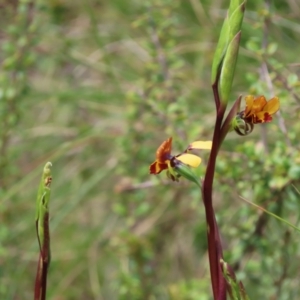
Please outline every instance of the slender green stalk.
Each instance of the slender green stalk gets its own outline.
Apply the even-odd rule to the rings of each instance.
[[[38,191],[36,206],[36,229],[40,252],[39,257],[37,270],[35,284],[34,300],[46,300],[47,279],[48,269],[51,261],[50,244],[49,219],[49,211],[50,191],[50,187],[52,180],[50,167],[53,165],[49,162],[45,166],[43,172],[41,180]]]
[[[241,196],[240,197],[241,199],[247,203],[257,208],[267,214],[273,217],[281,222],[282,222],[299,232],[300,232],[300,228],[298,227],[297,227],[284,219],[273,213],[264,208],[263,207],[256,204],[250,201],[249,201]]]

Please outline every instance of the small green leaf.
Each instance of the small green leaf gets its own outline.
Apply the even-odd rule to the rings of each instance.
[[[245,1],[241,0],[231,0],[230,3],[228,11],[228,14],[230,18],[233,13],[237,8],[238,7],[243,3],[245,3]]]
[[[243,20],[245,8],[245,2],[243,2],[238,6],[236,8],[229,17],[229,35],[228,40],[231,41],[241,29],[241,27]]]
[[[45,192],[46,184],[47,183],[46,181],[48,177],[51,177],[51,169],[52,163],[51,162],[47,162],[44,167],[43,172],[39,186],[38,191],[36,203],[36,220],[37,220],[39,216],[39,212],[40,202],[41,202]]]
[[[218,74],[222,64],[222,62],[224,58],[228,44],[229,25],[228,22],[228,16],[227,16],[224,21],[220,34],[219,41],[218,41],[214,56],[212,67],[211,83],[214,84],[217,80]]]
[[[295,86],[299,81],[297,74],[293,74],[295,73],[288,75],[287,79],[289,86]]]
[[[261,50],[261,43],[260,39],[259,39],[256,37],[251,37],[246,43],[245,47],[249,50],[256,53],[257,52],[260,50]]]
[[[268,55],[272,55],[276,52],[278,48],[278,44],[276,43],[270,43],[267,48],[267,53]]]
[[[236,35],[240,30],[242,24],[245,8],[245,1],[237,0],[231,0],[229,9],[221,30],[219,39],[214,56],[212,67],[212,71],[211,80],[212,84],[216,83],[221,69],[223,61],[225,56],[230,42]]]
[[[222,268],[224,277],[228,285],[228,291],[229,295],[232,300],[249,300],[249,298],[246,293],[245,289],[242,283],[243,282],[238,282],[234,273],[233,269],[223,260],[220,261]]]
[[[224,60],[220,76],[220,94],[221,102],[226,105],[228,101],[231,90],[234,75],[236,63],[238,55],[239,46],[241,34],[240,30],[234,38],[230,43],[227,50]]]
[[[201,187],[199,182],[199,178],[198,177],[194,172],[189,166],[178,161],[175,168],[174,169],[177,174],[185,178],[190,181],[194,182],[195,183],[200,187]]]

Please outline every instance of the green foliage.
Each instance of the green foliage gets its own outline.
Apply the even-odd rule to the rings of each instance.
[[[162,173],[156,177],[148,175],[148,166],[155,158],[155,151],[162,141],[173,135],[174,151],[185,149],[191,141],[211,139],[214,119],[214,106],[211,88],[211,64],[228,1],[181,1],[157,0],[124,2],[119,0],[105,1],[53,0],[32,5],[26,1],[6,1],[3,5],[0,82],[0,263],[0,299],[32,299],[38,249],[35,236],[34,217],[36,191],[41,169],[48,160],[52,162],[53,181],[51,191],[50,220],[52,259],[48,277],[48,299],[156,299],[211,299],[207,253],[205,218],[196,185],[183,181],[172,183]],[[288,2],[276,0],[267,11],[263,1],[249,1],[244,21],[239,58],[231,92],[232,102],[241,94],[278,95],[281,103],[280,115],[268,126],[256,126],[251,136],[242,137],[229,133],[220,151],[215,182],[215,207],[225,247],[225,259],[235,270],[238,281],[242,279],[250,299],[298,299],[299,288],[296,282],[300,251],[297,232],[242,201],[239,195],[262,206],[299,227],[299,189],[300,185],[299,156],[299,75],[297,71],[298,52],[294,51],[299,43],[298,24],[300,12]],[[203,151],[199,173],[206,167],[207,153]],[[264,29],[267,23],[268,47],[262,47]],[[264,62],[268,68],[267,77],[258,72]]]
[[[249,298],[246,293],[245,289],[242,283],[243,282],[237,282],[236,278],[232,270],[230,269],[229,268],[226,262],[222,261],[221,262],[222,268],[224,276],[229,287],[229,291],[228,293],[230,297],[230,299],[235,300],[249,300]]]

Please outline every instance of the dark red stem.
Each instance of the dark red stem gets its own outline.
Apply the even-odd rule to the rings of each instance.
[[[211,152],[202,187],[202,192],[206,215],[207,227],[208,248],[210,269],[212,286],[214,298],[216,300],[226,300],[226,282],[223,276],[220,261],[223,257],[223,254],[220,236],[218,226],[216,220],[212,202],[213,180],[214,180],[215,166],[218,152],[221,142],[221,130],[222,122],[226,108],[220,101],[219,95],[216,82],[213,88],[217,109],[217,113],[214,132]]]
[[[47,280],[48,269],[50,261],[50,243],[49,222],[49,215],[47,212],[43,221],[44,223],[44,241],[43,245],[40,245],[40,252],[37,270],[35,284],[35,289],[34,300],[46,300]],[[40,242],[39,238],[38,236],[39,244]]]

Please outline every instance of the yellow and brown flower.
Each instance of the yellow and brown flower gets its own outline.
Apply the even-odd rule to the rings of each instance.
[[[246,107],[244,110],[240,111],[232,121],[232,127],[238,134],[243,136],[247,135],[253,131],[254,124],[265,123],[272,121],[274,115],[279,109],[280,105],[278,97],[273,97],[268,102],[264,96],[253,97],[253,95],[249,95],[245,97]]]
[[[279,109],[279,101],[278,97],[273,97],[268,102],[264,96],[259,96],[255,98],[253,95],[248,95],[245,99],[246,103],[246,107],[245,109],[241,114],[242,119],[247,123],[255,124],[260,123],[264,123],[272,121],[272,115],[276,113]]]
[[[190,144],[186,150],[182,153],[175,156],[171,154],[172,148],[172,136],[170,138],[163,142],[158,148],[156,152],[156,160],[150,165],[149,170],[150,174],[158,174],[164,170],[167,170],[167,174],[173,181],[177,181],[179,176],[176,172],[176,168],[181,164],[187,165],[187,166],[195,168],[199,166],[201,162],[201,158],[198,156],[187,152],[196,149],[211,149],[211,141],[197,141]]]

